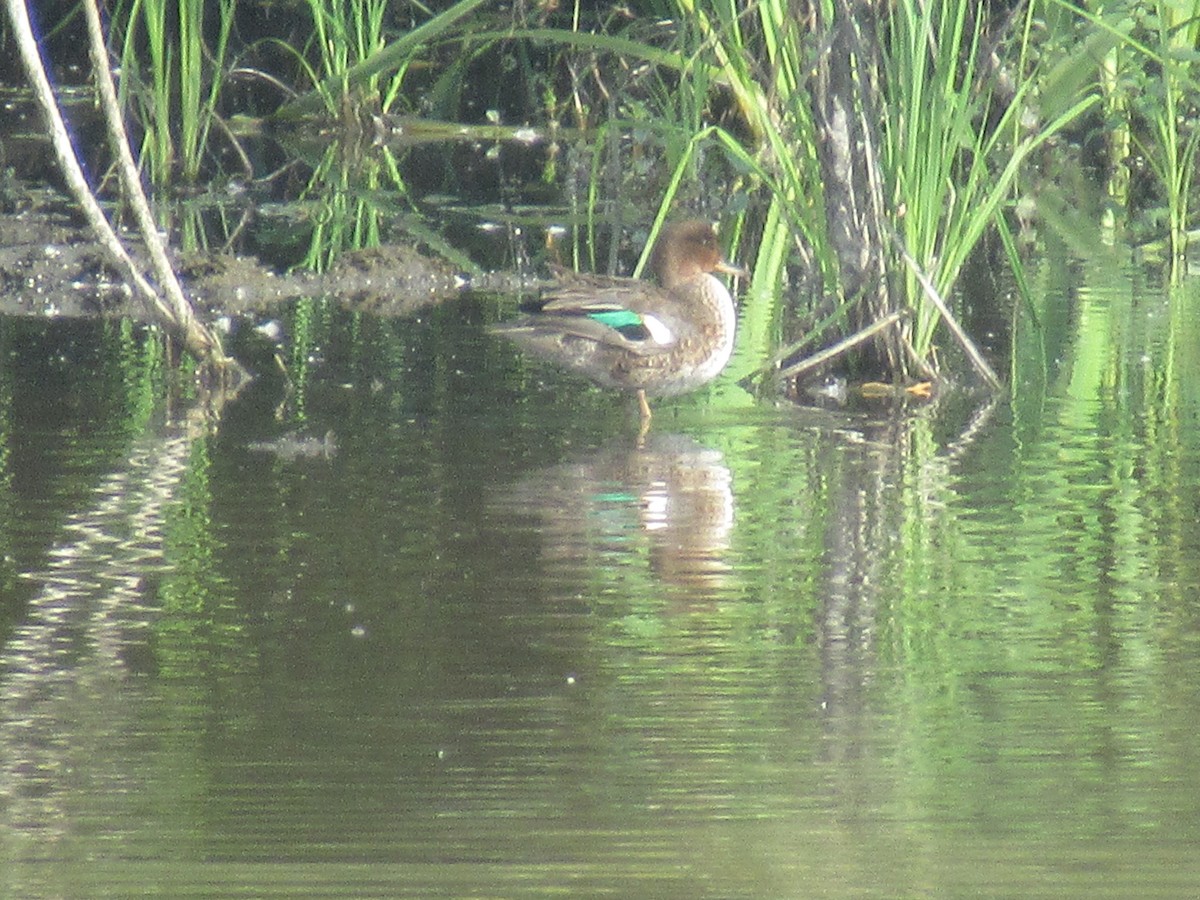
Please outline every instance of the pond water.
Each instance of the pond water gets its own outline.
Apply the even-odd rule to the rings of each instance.
[[[1081,268],[1040,270],[1043,330],[1015,340],[1029,364],[1009,396],[991,405],[961,393],[899,413],[887,406],[850,413],[756,404],[729,383],[702,397],[659,405],[650,435],[639,445],[633,404],[523,361],[481,329],[488,298],[467,298],[408,321],[327,311],[329,336],[291,399],[264,378],[227,409],[215,435],[146,398],[156,376],[138,333],[114,324],[4,321],[0,387],[0,894],[10,897],[209,896],[1026,897],[1183,897],[1200,893],[1200,352],[1196,292],[1156,288],[1132,267],[1096,260]]]

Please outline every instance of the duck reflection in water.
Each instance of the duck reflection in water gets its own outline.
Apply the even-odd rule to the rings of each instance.
[[[733,522],[732,480],[721,453],[680,434],[652,435],[634,445],[628,439],[610,444],[584,458],[539,471],[516,484],[497,501],[506,514],[536,515],[542,537],[543,557],[550,566],[578,573],[601,556],[621,564],[636,564],[644,547],[654,575],[664,583],[683,589],[689,599],[710,599],[729,585],[732,570],[726,559]]]

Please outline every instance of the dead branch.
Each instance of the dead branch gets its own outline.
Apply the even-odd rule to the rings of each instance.
[[[975,370],[991,389],[998,391],[1002,386],[999,378],[970,338],[951,313],[934,286],[901,242],[897,239],[896,244],[904,260],[921,286],[926,296],[934,306],[961,347]]]
[[[21,60],[48,132],[56,159],[70,190],[101,246],[155,319],[169,327],[196,357],[224,376],[239,365],[224,355],[216,338],[195,316],[170,265],[163,240],[151,215],[128,144],[117,103],[100,24],[99,13],[93,0],[83,4],[88,21],[89,47],[113,148],[119,159],[122,186],[132,204],[163,295],[147,279],[107,219],[85,178],[45,71],[23,0],[4,0]]]
[[[868,326],[799,362],[783,368],[777,373],[777,377],[782,378],[800,377],[823,365],[828,364],[855,347],[869,340],[905,319],[908,315],[907,311],[898,310],[884,315]]]

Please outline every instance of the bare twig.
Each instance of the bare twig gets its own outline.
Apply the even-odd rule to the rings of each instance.
[[[906,356],[910,363],[917,369],[921,377],[931,381],[937,379],[937,370],[935,365],[931,365],[930,361],[918,354],[907,334],[902,337],[902,346]]]
[[[86,180],[67,131],[53,91],[46,75],[23,0],[4,0],[23,66],[50,136],[55,157],[69,188],[100,244],[152,315],[174,329],[182,338],[186,347],[199,358],[223,371],[232,363],[222,353],[218,342],[209,330],[196,320],[172,270],[161,238],[150,216],[148,230],[144,219],[141,227],[159,279],[168,293],[165,300],[143,274],[108,221]],[[101,51],[98,57],[93,47],[93,62],[105,104],[111,137],[124,147],[127,158],[121,161],[121,179],[137,211],[139,203],[148,216],[148,209],[124,136],[101,34],[99,38]],[[83,4],[89,19],[89,32],[99,33],[99,15],[91,1]],[[132,167],[134,190],[130,189],[126,161]]]
[[[222,117],[214,114],[213,119],[218,128],[225,136],[230,146],[238,158],[247,180],[252,180],[254,176],[253,165],[241,143],[228,124]]]
[[[778,378],[788,378],[801,376],[833,360],[906,318],[909,313],[903,310],[890,312],[859,331],[797,363],[787,366],[778,372]]]
[[[190,304],[185,297],[167,254],[166,244],[153,216],[141,185],[140,176],[129,146],[111,73],[99,12],[95,0],[85,0],[83,6],[89,34],[89,53],[102,105],[111,148],[117,158],[119,178],[126,198],[131,205],[160,290],[165,297],[156,297],[155,306],[182,336],[187,348],[202,360],[224,364],[225,360],[219,342],[211,331],[196,320]]]
[[[970,338],[955,319],[932,283],[897,237],[896,244],[904,260],[921,286],[926,296],[937,310],[978,374],[994,390],[1000,390],[1002,385],[999,378]]]
[[[91,227],[115,263],[133,284],[140,297],[150,305],[153,311],[165,315],[167,310],[157,310],[157,294],[141,274],[116,236],[91,192],[74,152],[55,98],[43,67],[24,3],[20,0],[6,0],[6,5],[20,56],[37,103],[50,133],[53,150],[69,188],[79,203]]]

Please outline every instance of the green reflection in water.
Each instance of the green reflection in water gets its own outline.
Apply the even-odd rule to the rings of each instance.
[[[901,420],[746,407],[703,396],[660,409],[642,447],[627,403],[523,362],[481,332],[489,308],[470,300],[414,323],[332,313],[305,339],[321,351],[304,387],[303,428],[337,433],[336,454],[288,457],[250,446],[276,435],[275,398],[248,394],[215,435],[191,443],[162,521],[163,568],[151,577],[158,674],[77,660],[34,707],[36,725],[67,749],[39,756],[12,703],[26,697],[12,644],[0,683],[0,747],[22,764],[3,769],[0,888],[17,896],[152,893],[465,895],[614,894],[622,896],[1187,896],[1200,880],[1193,849],[1200,832],[1197,671],[1196,381],[1188,297],[1156,293],[1131,274],[1099,268],[1074,284],[1073,316],[1053,315],[1063,297],[1047,297],[1036,373],[1019,377],[1011,403],[981,412],[954,398]],[[37,518],[20,507],[9,534],[24,560],[67,514],[88,508],[82,481]],[[14,449],[9,479],[16,485],[37,467]],[[65,461],[98,453],[80,428]],[[54,840],[13,839],[32,820]],[[91,474],[122,466],[111,449]],[[55,426],[69,430],[90,412],[77,410]]]

